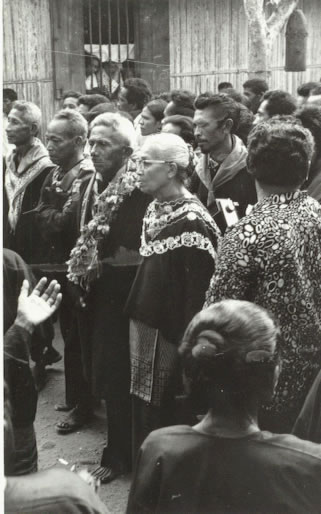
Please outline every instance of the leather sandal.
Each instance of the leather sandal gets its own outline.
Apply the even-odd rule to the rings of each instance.
[[[56,429],[59,434],[68,434],[73,432],[81,428],[84,424],[88,422],[92,416],[92,411],[83,411],[77,406],[71,410],[69,414],[65,419],[61,421],[56,424]]]

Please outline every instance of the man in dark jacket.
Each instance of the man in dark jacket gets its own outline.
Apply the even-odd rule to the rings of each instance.
[[[47,147],[51,160],[56,166],[48,175],[42,187],[36,220],[43,238],[47,243],[47,247],[44,253],[42,270],[46,275],[50,274],[59,281],[63,290],[63,300],[59,313],[61,331],[65,344],[64,357],[65,371],[66,403],[56,406],[56,410],[65,410],[73,408],[81,403],[81,409],[85,418],[91,415],[91,399],[87,385],[83,378],[79,340],[75,311],[72,307],[72,302],[66,289],[66,274],[67,268],[66,261],[73,246],[79,234],[79,229],[76,219],[76,212],[81,186],[89,181],[94,172],[94,168],[91,159],[84,157],[84,148],[87,138],[88,127],[87,122],[82,115],[74,110],[63,110],[58,113],[49,124],[46,135]]]
[[[83,298],[80,303],[83,308],[79,310],[79,320],[82,351],[82,358],[85,368],[86,377],[91,385],[93,394],[105,400],[107,411],[108,444],[103,453],[101,465],[96,471],[96,475],[103,482],[111,481],[120,474],[129,470],[131,458],[130,437],[130,410],[129,321],[124,312],[124,307],[140,261],[139,250],[143,217],[150,199],[136,188],[135,173],[128,169],[130,156],[135,145],[135,131],[130,121],[117,113],[107,113],[99,115],[92,123],[89,141],[96,174],[89,183],[84,193],[80,211],[81,235],[71,253],[69,264],[69,280],[80,286],[79,291]],[[77,412],[71,412],[65,423],[77,424]]]
[[[4,214],[4,226],[6,246],[17,253],[29,264],[36,264],[41,262],[45,245],[37,226],[34,222],[34,210],[38,203],[41,187],[48,173],[53,169],[54,165],[50,160],[46,149],[42,143],[36,136],[39,130],[41,121],[41,111],[34,103],[22,101],[17,101],[13,105],[8,117],[8,124],[6,130],[8,142],[15,145],[14,149],[9,152],[6,159],[5,186],[6,197],[4,203],[8,205],[8,210]]]
[[[218,94],[210,96],[199,96],[195,102],[196,111],[194,116],[195,134],[200,150],[204,155],[200,160],[192,177],[191,189],[208,209],[214,218],[223,233],[226,228],[226,222],[217,200],[222,199],[228,199],[237,204],[236,208],[238,216],[244,216],[248,205],[256,203],[256,194],[254,182],[247,172],[246,163],[247,151],[241,140],[234,133],[238,127],[240,112],[238,104],[233,100],[225,95]]]

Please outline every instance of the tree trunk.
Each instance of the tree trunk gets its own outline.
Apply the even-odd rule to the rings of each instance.
[[[259,78],[268,79],[271,74],[270,66],[272,46],[274,40],[298,4],[298,0],[279,0],[274,3],[274,11],[270,17],[266,22],[264,8],[264,0],[244,0],[244,7],[248,21],[249,33],[249,78],[255,77]]]

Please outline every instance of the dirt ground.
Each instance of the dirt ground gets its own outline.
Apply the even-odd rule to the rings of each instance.
[[[61,466],[58,459],[63,459],[68,462],[69,469],[74,463],[77,469],[86,468],[90,470],[99,464],[102,451],[105,444],[105,410],[102,403],[100,408],[96,409],[93,421],[79,431],[68,435],[58,435],[55,429],[56,422],[63,418],[65,414],[54,410],[54,404],[64,402],[64,383],[63,360],[57,364],[47,368],[47,381],[43,390],[39,393],[37,414],[35,424],[39,458],[39,469],[45,469],[56,465]],[[127,500],[131,479],[131,475],[126,475],[106,485],[102,485],[99,491],[99,495],[112,514],[123,514],[126,509]],[[54,345],[63,354],[63,342],[57,325],[55,325],[56,335]]]

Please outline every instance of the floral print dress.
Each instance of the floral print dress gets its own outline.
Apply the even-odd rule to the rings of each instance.
[[[219,250],[217,266],[208,290],[205,306],[227,298],[241,299],[253,302],[269,310],[279,322],[281,330],[280,352],[282,360],[282,370],[272,403],[264,407],[262,414],[263,428],[275,431],[290,431],[317,372],[321,366],[321,206],[304,192],[297,192],[268,196],[256,204],[251,213],[226,232]]]

